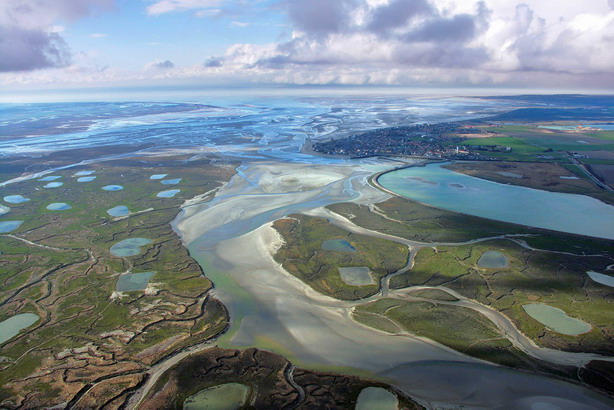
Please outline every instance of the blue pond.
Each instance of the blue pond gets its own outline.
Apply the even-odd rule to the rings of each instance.
[[[77,180],[77,182],[90,182],[96,179],[96,176],[90,176],[88,177],[79,177]]]
[[[58,179],[62,177],[60,176],[56,176],[52,175],[50,176],[46,176],[42,178],[39,179],[39,181],[44,182],[53,181]]]
[[[164,185],[170,185],[177,184],[183,179],[181,178],[175,178],[177,179],[171,179],[159,181]]]
[[[123,190],[123,186],[119,185],[109,185],[102,187],[103,190],[108,191],[116,191]]]
[[[61,182],[51,182],[43,186],[43,188],[56,188],[61,186],[64,184]]]
[[[10,208],[6,206],[2,205],[0,205],[0,215],[2,215],[8,213],[10,210]]]
[[[444,209],[492,219],[559,231],[611,239],[614,239],[614,207],[587,196],[544,191],[518,186],[496,183],[457,173],[441,167],[442,164],[430,164],[424,167],[415,167],[398,170],[383,175],[377,180],[382,186],[398,194],[423,203]],[[427,179],[438,184],[426,184],[414,181],[416,177]],[[465,189],[452,188],[450,184],[465,185]]]
[[[110,248],[110,252],[115,256],[122,257],[133,256],[137,255],[141,253],[140,247],[148,244],[152,242],[150,239],[142,238],[130,238],[121,241],[117,243]]]
[[[125,216],[129,214],[130,212],[127,206],[117,206],[106,211],[111,216],[116,217]]]
[[[56,211],[65,210],[67,210],[71,209],[71,206],[66,203],[50,203],[46,208],[46,209]]]
[[[92,174],[96,172],[93,170],[83,170],[85,171],[80,171],[72,175],[76,177],[83,176],[87,176]]]
[[[157,194],[157,197],[164,198],[170,198],[175,196],[181,190],[177,189],[173,189],[173,190],[162,191]]]
[[[26,198],[20,195],[8,195],[10,196],[5,196],[4,199],[7,202],[15,204],[23,203],[31,200],[28,198]]]
[[[156,272],[142,272],[140,273],[136,273],[124,274],[120,276],[118,281],[116,285],[116,291],[123,292],[138,291],[143,290],[147,287],[149,280]]]
[[[347,241],[342,239],[333,239],[331,240],[327,240],[322,243],[321,248],[328,251],[345,252],[356,252],[355,248]]]
[[[0,233],[7,233],[12,231],[18,228],[24,221],[20,220],[16,220],[14,221],[6,221],[0,222]]]
[[[151,175],[150,178],[152,180],[159,180],[164,178],[169,174],[153,174],[155,175]]]

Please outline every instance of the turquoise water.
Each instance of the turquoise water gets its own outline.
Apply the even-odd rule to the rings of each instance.
[[[151,277],[156,273],[154,272],[142,272],[140,273],[136,273],[124,274],[120,276],[118,281],[116,285],[116,290],[120,292],[124,292],[137,291],[144,290],[147,286]]]
[[[0,222],[0,233],[7,233],[12,231],[18,228],[24,221],[22,220],[16,220],[14,221],[6,221]]]
[[[77,179],[77,182],[90,182],[96,179],[96,176],[91,176],[89,177],[81,177]]]
[[[128,215],[130,212],[127,206],[117,206],[106,211],[110,216],[117,217]]]
[[[7,202],[15,204],[23,203],[29,201],[30,201],[30,199],[22,196],[20,195],[8,195],[10,196],[5,196],[4,199]]]
[[[117,243],[110,248],[110,252],[115,256],[120,257],[134,256],[141,253],[140,247],[151,243],[152,241],[150,239],[142,238],[130,238],[121,241]]]
[[[591,326],[587,323],[583,321],[569,316],[562,310],[545,304],[537,303],[531,304],[523,305],[523,309],[534,319],[551,329],[562,334],[574,336],[591,331]]]
[[[72,208],[71,206],[65,203],[50,203],[46,208],[46,209],[56,211],[63,210],[67,210]]]
[[[95,170],[83,170],[85,171],[80,171],[72,175],[75,177],[83,176],[87,176],[95,173]]]
[[[39,179],[39,181],[44,182],[53,181],[58,179],[62,177],[63,176],[56,176],[52,175],[50,176],[46,176],[42,178]]]
[[[355,248],[347,241],[342,239],[333,239],[331,240],[327,240],[322,243],[321,248],[328,251],[345,252],[355,252]]]
[[[228,383],[202,390],[186,399],[183,405],[183,410],[236,410],[241,408],[246,402],[249,392],[249,387],[245,385],[236,383]]]
[[[587,272],[587,273],[592,280],[603,285],[609,286],[610,287],[614,287],[614,277],[600,273],[592,271]]]
[[[157,197],[164,198],[169,198],[174,197],[179,191],[180,193],[180,189],[174,189],[172,190],[162,191],[157,194]]]
[[[373,279],[370,274],[371,270],[367,267],[339,267],[339,273],[341,278],[346,284],[354,286],[362,286],[369,285],[375,283]]]
[[[168,174],[155,174],[150,176],[150,179],[155,180],[157,180],[165,178]]]
[[[425,167],[413,167],[395,171],[383,175],[377,180],[382,186],[398,194],[423,203],[444,209],[492,219],[559,231],[611,239],[614,239],[614,207],[587,196],[543,191],[513,185],[501,184],[464,175],[441,167],[441,164],[430,164]],[[428,185],[413,178],[421,178],[437,183]],[[465,189],[450,188],[451,183],[464,185]]]
[[[43,188],[56,188],[61,186],[64,184],[61,182],[51,182],[43,186]]]
[[[10,210],[10,208],[6,206],[2,205],[0,205],[0,215],[2,215],[8,213]]]
[[[103,187],[100,189],[107,191],[117,191],[125,189],[120,185],[108,185]]]
[[[509,266],[509,261],[507,257],[503,253],[496,251],[487,251],[482,254],[478,261],[478,266],[485,268],[504,268]]]
[[[357,410],[398,410],[398,398],[392,393],[385,389],[377,387],[368,387],[360,391],[355,408]]]
[[[26,328],[37,322],[40,318],[36,314],[30,313],[22,313],[14,316],[1,322],[0,323],[0,343],[3,343],[9,340],[18,334],[21,330]]]
[[[183,179],[181,178],[175,178],[177,179],[171,179],[159,181],[164,185],[170,185],[177,184]]]

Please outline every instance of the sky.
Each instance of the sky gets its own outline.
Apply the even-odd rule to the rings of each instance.
[[[138,86],[275,85],[324,85],[434,87],[502,87],[529,89],[573,89],[600,92],[614,91],[614,0],[482,0],[58,0],[0,0],[0,87],[9,90]]]

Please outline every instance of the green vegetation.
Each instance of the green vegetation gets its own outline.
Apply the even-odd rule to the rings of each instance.
[[[481,303],[492,307],[508,316],[522,332],[535,341],[548,347],[576,351],[587,351],[611,355],[614,344],[614,326],[609,313],[614,307],[610,288],[587,279],[586,270],[602,271],[614,261],[612,256],[585,257],[528,250],[509,240],[497,240],[472,245],[424,248],[416,255],[414,267],[406,273],[393,277],[390,284],[393,289],[419,285],[434,286],[444,286]],[[587,322],[593,327],[590,332],[577,336],[568,336],[556,333],[530,317],[521,306],[529,303],[542,303],[562,309],[570,315]],[[483,253],[492,250],[496,250],[506,255],[511,264],[508,268],[487,269],[478,267],[477,261]]]
[[[275,259],[282,264],[285,269],[321,293],[345,300],[355,300],[376,294],[379,289],[379,279],[402,268],[407,262],[408,250],[405,246],[386,240],[350,233],[333,225],[324,219],[292,214],[289,218],[276,221],[273,226],[283,237],[285,244],[275,255]],[[363,286],[354,286],[346,284],[341,278],[338,267],[368,267],[376,283]],[[344,239],[355,248],[355,252],[345,252],[327,251],[322,248],[322,242],[332,239]]]
[[[225,329],[228,321],[227,312],[218,301],[208,296],[211,284],[170,226],[184,200],[211,191],[232,175],[232,168],[213,166],[204,160],[186,163],[184,157],[153,158],[150,163],[143,157],[92,165],[96,179],[90,182],[77,182],[74,169],[58,172],[64,185],[53,189],[40,188],[47,182],[32,180],[3,187],[3,195],[20,194],[30,198],[29,202],[11,206],[10,212],[0,217],[0,221],[18,219],[26,221],[11,235],[0,235],[0,248],[3,254],[0,263],[0,320],[25,312],[37,313],[42,320],[0,346],[0,356],[5,358],[0,364],[0,400],[15,406],[28,394],[28,406],[43,407],[70,401],[82,387],[102,377],[130,389],[136,385],[149,365],[178,349],[209,339]],[[120,273],[155,271],[147,290],[115,294],[115,286]],[[141,247],[141,254],[122,258],[111,255],[109,248],[121,240],[136,237],[151,238],[153,243]],[[166,188],[157,180],[149,180],[153,173],[168,173],[169,177],[181,177],[180,194],[171,199],[157,198],[156,193]],[[96,387],[85,391],[83,402],[102,403],[123,393],[121,389]],[[111,218],[105,210],[125,204],[133,213],[125,217]],[[52,202],[67,202],[73,208],[65,211],[48,211],[45,206]],[[101,187],[110,184],[123,185],[123,191],[104,192]],[[65,373],[52,370],[67,366]]]
[[[359,306],[356,310],[355,319],[361,322],[371,326],[373,322],[364,321],[364,317],[372,316],[374,321],[386,323],[386,319],[395,324],[401,330],[392,333],[401,333],[405,332],[436,341],[453,349],[471,356],[512,367],[534,368],[533,360],[517,349],[503,336],[494,324],[480,314],[468,308],[444,305],[427,302],[410,302],[387,298]]]

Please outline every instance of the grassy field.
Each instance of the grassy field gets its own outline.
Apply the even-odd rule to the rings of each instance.
[[[321,293],[345,300],[355,300],[376,294],[379,289],[379,279],[403,267],[407,262],[408,250],[405,246],[386,240],[349,233],[333,225],[324,219],[292,214],[289,218],[276,221],[273,226],[283,237],[285,244],[275,255],[275,259],[282,264],[285,269]],[[338,267],[369,267],[375,283],[371,285],[353,286],[342,281]],[[355,248],[355,252],[343,252],[322,250],[322,242],[333,239],[344,239]]]
[[[42,319],[0,346],[0,402],[5,406],[45,407],[69,402],[78,396],[84,402],[102,403],[129,391],[142,380],[144,370],[163,356],[216,335],[227,326],[226,309],[208,294],[212,286],[170,225],[184,200],[207,192],[220,185],[235,172],[231,166],[213,166],[206,161],[186,162],[184,157],[158,158],[149,161],[145,158],[123,160],[91,165],[86,169],[95,170],[96,180],[78,183],[72,175],[81,168],[53,173],[61,176],[62,187],[45,189],[46,182],[32,180],[9,185],[0,189],[0,197],[19,194],[31,199],[27,203],[8,204],[12,210],[0,217],[0,221],[24,220],[16,231],[0,236],[1,259],[0,264],[0,321],[19,313],[32,312]],[[121,273],[155,271],[147,290],[115,294],[115,285]],[[116,242],[133,237],[151,238],[151,244],[141,247],[141,254],[124,258],[115,256],[108,251]],[[183,178],[179,185],[164,185],[148,176],[168,172],[168,178]],[[128,217],[113,218],[105,211],[119,205],[127,205],[131,213]],[[67,202],[73,209],[62,211],[48,211],[45,206],[53,202]],[[182,191],[174,198],[156,198],[157,192],[176,188]],[[101,187],[111,184],[123,185],[124,189],[119,191],[102,191]]]

